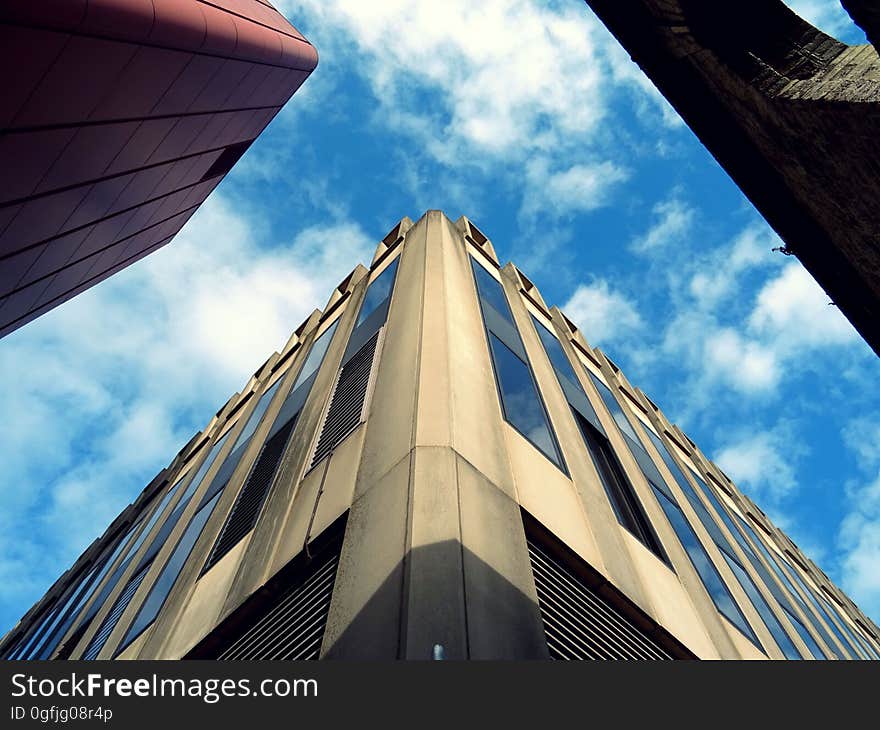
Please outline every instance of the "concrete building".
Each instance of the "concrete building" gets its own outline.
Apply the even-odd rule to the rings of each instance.
[[[784,251],[796,256],[875,351],[880,355],[880,206],[880,60],[874,45],[848,46],[823,33],[793,13],[779,0],[747,0],[712,2],[701,0],[586,0],[593,9],[784,241]],[[843,4],[875,45],[880,37],[880,11],[875,0],[844,0]]]
[[[314,48],[266,0],[29,0],[0,3],[0,70],[4,82],[0,102],[0,337],[10,332],[168,243],[308,76],[318,62]]]
[[[281,353],[273,354],[8,634],[0,646],[5,658],[404,658],[408,659],[685,658],[880,658],[879,629],[630,381],[512,264],[500,268],[492,243],[466,217],[454,222],[431,210],[414,224],[405,217],[379,245],[369,270],[359,265],[334,291],[325,307],[300,324]]]

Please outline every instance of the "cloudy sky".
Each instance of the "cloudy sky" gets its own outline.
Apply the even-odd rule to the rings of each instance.
[[[876,621],[880,614],[880,363],[796,260],[771,251],[780,241],[585,5],[577,0],[481,0],[346,2],[342,0],[279,0],[275,3],[319,49],[318,69],[171,245],[0,341],[0,596],[0,634],[9,628],[222,404],[359,261],[369,261],[376,242],[404,215],[417,218],[428,208],[441,208],[454,218],[465,213],[491,237],[502,260],[515,260],[551,303],[559,304],[593,345],[599,345]],[[865,42],[835,0],[790,0],[793,8],[844,41]]]

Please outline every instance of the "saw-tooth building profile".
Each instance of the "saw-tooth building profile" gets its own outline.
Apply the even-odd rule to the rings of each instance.
[[[19,0],[0,3],[0,73],[4,82],[0,100],[0,338],[169,243],[314,69],[318,55],[305,38],[265,0]]]
[[[404,217],[379,245],[369,269],[359,266],[334,290],[325,308],[299,326],[281,352],[272,355],[2,640],[0,655],[12,659],[473,659],[879,659],[878,628],[642,392],[555,307],[548,307],[535,285],[512,264],[500,267],[492,242],[464,216],[455,222],[431,210],[415,223]]]

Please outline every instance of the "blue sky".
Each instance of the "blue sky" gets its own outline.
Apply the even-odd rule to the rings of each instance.
[[[527,0],[346,2],[334,0],[275,3],[320,51],[318,69],[171,245],[0,341],[0,455],[0,631],[8,629],[209,418],[359,261],[369,261],[376,243],[404,214],[416,219],[429,207],[469,216],[492,239],[501,260],[512,260],[582,328],[590,343],[605,348],[634,383],[642,388],[876,621],[880,610],[880,363],[795,259],[770,251],[780,241],[583,3]],[[835,0],[801,0],[790,5],[843,41],[865,42]]]

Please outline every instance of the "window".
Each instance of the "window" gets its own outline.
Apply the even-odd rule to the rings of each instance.
[[[848,645],[854,648],[854,656],[860,656],[867,659],[868,657],[864,649],[857,639],[848,625],[846,619],[839,614],[828,601],[822,598],[822,601],[829,612],[833,612],[837,618],[840,626],[848,640]]]
[[[295,416],[264,444],[244,485],[240,490],[201,573],[206,572],[218,562],[254,528],[272,485],[287,443],[296,423]]]
[[[626,417],[619,403],[609,388],[591,372],[587,371],[600,396],[620,429],[623,433],[631,439],[638,445],[639,441],[634,429]]]
[[[501,284],[480,265],[471,259],[482,314],[502,410],[506,420],[560,469],[565,471],[564,462],[539,391],[531,370],[526,353]]]
[[[743,530],[752,540],[767,563],[781,582],[788,590],[792,597],[797,601],[805,615],[809,617],[814,616],[795,588],[790,579],[773,556],[770,551],[762,542],[757,535],[746,522],[737,516],[737,521],[741,526]],[[835,644],[822,625],[820,621],[812,621],[812,625],[820,635],[827,646],[840,658],[844,658],[835,648]],[[717,503],[717,499],[712,500],[713,506]],[[719,503],[715,510],[721,508]]]
[[[599,432],[573,409],[573,413],[600,477],[603,486],[619,521],[650,550],[665,560],[665,556],[654,532],[607,438]]]
[[[334,333],[337,327],[339,320],[337,319],[316,339],[302,367],[292,388],[294,390],[317,371],[331,342]]]
[[[561,375],[569,379],[573,385],[580,387],[579,382],[574,370],[559,341],[538,319],[532,316],[533,323],[547,355],[557,375]]]
[[[47,659],[51,656],[79,613],[83,605],[87,602],[139,527],[140,521],[128,530],[112,551],[103,560],[99,560],[88,575],[80,583],[75,592],[71,593],[65,605],[58,614],[53,623],[46,632],[46,638],[39,651],[33,652],[32,659]]]
[[[558,339],[533,316],[533,323],[587,446],[613,509],[619,521],[650,550],[662,560],[666,561],[660,542],[650,525],[649,521],[608,440],[602,426],[579,381]],[[630,445],[640,464],[645,460],[636,451],[642,447],[636,439],[637,449]]]
[[[110,594],[116,586],[140,548],[149,536],[153,528],[163,515],[174,497],[184,479],[179,479],[167,490],[154,510],[148,521],[128,550],[125,558],[111,575],[92,604],[87,610],[75,631],[84,630],[85,626],[103,606]],[[135,533],[134,527],[130,535]]]
[[[792,626],[807,646],[811,654],[818,659],[827,657],[799,619],[788,595],[776,583],[748,542],[737,528],[714,494],[702,478],[692,471],[692,477],[702,493],[708,500],[731,534],[737,542],[765,586],[771,593],[784,612]],[[752,597],[751,588],[757,593],[757,588],[745,572],[729,541],[725,538],[690,484],[685,480],[687,487],[685,493],[700,518],[721,550],[726,554],[726,559],[736,561],[750,585],[743,584],[743,588]],[[777,636],[774,632],[774,636],[789,658],[801,658],[788,636]],[[783,628],[775,616],[766,617],[762,615],[770,630],[782,634]],[[769,613],[770,609],[763,597],[759,599]],[[756,604],[760,612],[762,607]],[[788,656],[795,652],[797,656]]]
[[[681,510],[666,494],[663,490],[652,484],[657,498],[701,580],[719,612],[732,622],[737,628],[755,644],[759,645],[757,638],[733,598]]]
[[[648,430],[649,437],[666,463],[704,527],[718,547],[731,570],[785,656],[790,659],[799,659],[803,658],[795,646],[755,583],[744,568],[729,541],[720,530],[716,522],[700,500],[694,488],[686,478],[659,437]],[[740,543],[753,566],[788,616],[795,619],[792,623],[796,631],[803,627],[786,604],[788,600],[778,589],[772,579],[734,527],[732,534]],[[823,656],[816,646],[818,658]],[[699,485],[706,487],[700,478]],[[726,512],[720,513],[726,517]]]
[[[788,570],[817,614],[822,617],[827,625],[843,647],[849,652],[851,657],[856,659],[860,658],[858,651],[852,646],[843,634],[840,629],[801,577],[798,571],[794,568],[786,563],[782,563],[782,567]],[[829,642],[829,647],[834,645]]]
[[[475,276],[479,296],[483,307],[490,306],[499,315],[510,324],[514,324],[512,314],[501,284],[482,266],[472,260],[472,266]]]
[[[242,444],[248,441],[258,427],[276,392],[281,382],[280,378],[261,396],[257,404],[249,417],[244,429],[242,430],[232,448],[233,452]]]
[[[200,507],[226,486],[227,482],[231,478],[250,443],[251,438],[258,427],[276,392],[281,382],[279,378],[261,397],[251,414],[246,424],[220,468],[216,472],[210,485],[201,498]]]
[[[749,598],[784,655],[787,659],[802,659],[801,655],[796,648],[758,589],[739,562],[726,553],[722,552],[723,557]]]
[[[545,411],[528,366],[497,337],[490,333],[489,338],[498,387],[505,419],[561,469],[562,464],[561,457],[554,437],[551,432]]]
[[[152,539],[148,548],[138,562],[136,570],[138,574],[150,563],[162,547],[198,488],[205,474],[213,463],[229,432],[228,431],[215,442],[199,470],[189,483],[170,515],[165,519]],[[89,622],[100,609],[136,555],[137,549],[148,537],[149,530],[168,504],[172,497],[184,480],[180,479],[169,491],[151,518],[151,522],[141,533],[136,543],[129,552],[129,556],[116,570],[98,596],[81,623]]]
[[[391,262],[379,276],[370,283],[364,297],[355,327],[361,324],[390,297],[396,275],[399,260],[399,256]]]
[[[118,649],[117,654],[121,651],[148,626],[154,621],[171,591],[189,555],[213,510],[220,495],[219,492],[215,497],[198,511],[191,520],[153,586]]]

